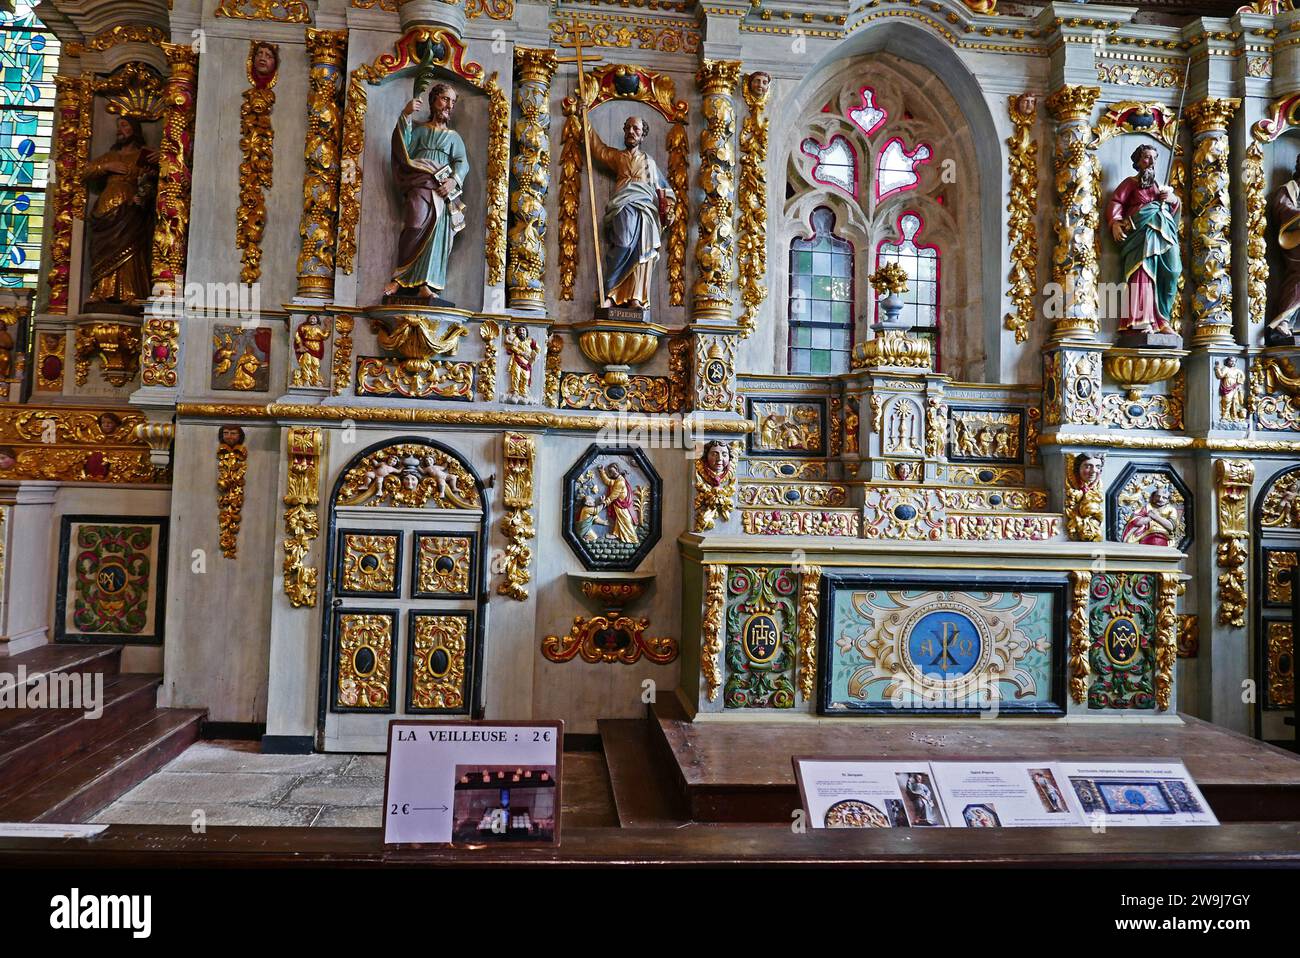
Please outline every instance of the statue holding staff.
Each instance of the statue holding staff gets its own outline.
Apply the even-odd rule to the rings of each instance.
[[[615,187],[606,204],[603,220],[606,259],[602,305],[607,306],[626,306],[642,309],[648,306],[654,265],[660,255],[663,229],[675,208],[675,194],[653,158],[640,149],[648,131],[644,119],[628,116],[623,127],[625,148],[621,150],[608,146],[594,131],[590,131],[588,141],[592,156],[616,177]]]
[[[1179,241],[1179,221],[1180,201],[1172,188],[1158,180],[1155,168],[1158,152],[1152,144],[1143,144],[1134,151],[1131,158],[1136,175],[1126,178],[1115,190],[1106,206],[1105,217],[1115,241],[1120,247],[1125,279],[1128,284],[1127,310],[1119,325],[1120,332],[1178,334],[1171,323],[1182,269]]]

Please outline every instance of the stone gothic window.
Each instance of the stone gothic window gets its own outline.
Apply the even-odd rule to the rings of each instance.
[[[850,274],[836,290],[850,290],[851,301],[837,300],[833,310],[852,314],[851,330],[842,337],[858,344],[870,337],[877,311],[868,279],[882,261],[898,260],[912,277],[905,315],[932,344],[936,366],[955,379],[977,381],[985,375],[986,347],[982,246],[973,239],[981,235],[980,154],[966,116],[928,65],[881,52],[847,60],[793,101],[783,147],[787,155],[783,205],[771,240],[792,251],[792,271],[772,276],[771,289],[778,306],[776,345],[788,342],[786,373],[809,374],[844,361],[842,356],[821,357],[813,364],[811,315],[804,312],[818,301],[810,298],[811,273],[797,269],[797,253],[810,251],[809,243],[830,242],[831,230],[820,225],[833,216],[833,239],[856,252]],[[950,164],[959,162],[963,176],[944,176]],[[939,351],[940,301],[942,305],[943,351]],[[832,349],[823,334],[820,349]]]
[[[35,287],[39,269],[50,162],[54,99],[54,78],[60,49],[58,41],[35,16],[33,0],[15,0],[12,11],[0,10],[0,287]]]
[[[852,243],[835,235],[835,214],[825,206],[816,209],[811,216],[812,234],[805,238],[796,238],[791,243],[790,268],[791,293],[789,301],[789,372],[796,374],[830,375],[848,371],[853,340],[854,292],[854,249]]]
[[[917,240],[924,228],[924,221],[918,213],[908,210],[897,219],[897,236],[892,240],[882,241],[877,250],[876,268],[892,262],[901,266],[909,276],[908,292],[904,294],[904,305],[901,318],[911,323],[916,333],[932,341],[932,355],[939,357],[939,299],[940,253],[936,246],[920,244]]]

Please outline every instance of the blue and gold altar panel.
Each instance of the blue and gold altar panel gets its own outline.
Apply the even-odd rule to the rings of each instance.
[[[1063,579],[1003,580],[870,576],[826,576],[822,613],[820,712],[825,713],[924,714],[943,715],[997,712],[1061,715],[1065,709],[1062,651],[1065,641],[1066,584]]]
[[[58,641],[99,643],[156,644],[162,642],[165,617],[163,613],[168,517],[74,516],[62,517],[59,576],[55,636]]]
[[[1089,623],[1091,639],[1090,666],[1092,677],[1088,691],[1088,708],[1093,709],[1118,709],[1151,710],[1156,707],[1154,645],[1158,576],[1149,573],[1133,574],[1121,573],[1096,575],[1092,579]]]

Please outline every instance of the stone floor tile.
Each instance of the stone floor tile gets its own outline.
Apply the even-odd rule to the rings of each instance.
[[[287,804],[317,804],[327,806],[350,807],[370,807],[378,811],[383,803],[383,785],[357,785],[342,779],[335,779],[331,781],[320,781],[304,782],[295,787],[285,799]]]
[[[174,772],[162,771],[152,776],[121,797],[120,801],[135,803],[156,802],[195,805],[242,803],[278,804],[300,780],[302,776],[290,774],[220,772]]]
[[[381,828],[383,819],[382,809],[377,807],[325,807],[313,823],[313,827],[348,827]]]

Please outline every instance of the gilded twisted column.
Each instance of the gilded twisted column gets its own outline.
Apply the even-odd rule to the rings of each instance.
[[[550,153],[550,124],[549,99],[550,83],[557,66],[556,52],[552,50],[517,47],[514,52],[516,121],[513,132],[514,154],[511,162],[512,184],[510,203],[509,253],[506,280],[508,308],[541,312],[545,311],[545,237],[547,222],[545,205],[549,181]]]
[[[1092,139],[1091,118],[1093,107],[1100,93],[1099,88],[1067,84],[1047,98],[1046,106],[1057,123],[1054,166],[1058,200],[1054,225],[1053,280],[1064,298],[1060,315],[1054,326],[1053,338],[1093,340],[1099,328],[1097,291],[1099,275],[1097,253],[1097,232],[1099,224],[1099,199],[1097,195],[1097,158],[1089,148]]]
[[[1192,311],[1196,326],[1193,336],[1193,344],[1233,344],[1232,316],[1230,154],[1228,126],[1241,100],[1209,98],[1193,104],[1185,110],[1193,131],[1193,151],[1190,214],[1192,218],[1191,274],[1195,285],[1192,300]]]
[[[733,294],[732,285],[735,274],[736,240],[734,227],[736,164],[734,93],[740,76],[740,64],[735,61],[706,60],[697,72],[697,82],[701,95],[701,110],[704,120],[699,142],[700,169],[697,182],[704,196],[698,206],[698,231],[695,250],[697,276],[693,290],[693,320],[729,323],[732,318]]]
[[[332,31],[309,28],[306,32],[310,74],[304,156],[303,212],[300,223],[301,248],[298,263],[298,295],[327,299],[333,296],[339,200],[341,139],[343,130],[341,94],[343,89],[347,41],[347,30]]]
[[[164,108],[162,134],[159,150],[159,174],[151,264],[152,293],[156,296],[176,293],[183,286],[191,198],[192,164],[198,55],[190,46],[163,42],[162,46],[171,70],[164,88]],[[180,318],[148,316],[143,323],[141,341],[141,381],[144,386],[172,387],[176,385],[180,343]]]
[[[71,244],[73,221],[84,217],[85,191],[80,181],[80,170],[89,146],[88,116],[84,115],[93,96],[89,77],[72,77],[60,75],[55,77],[55,148],[53,160],[55,172],[51,205],[46,217],[50,224],[49,266],[47,271],[48,295],[47,313],[67,314],[71,269]]]

